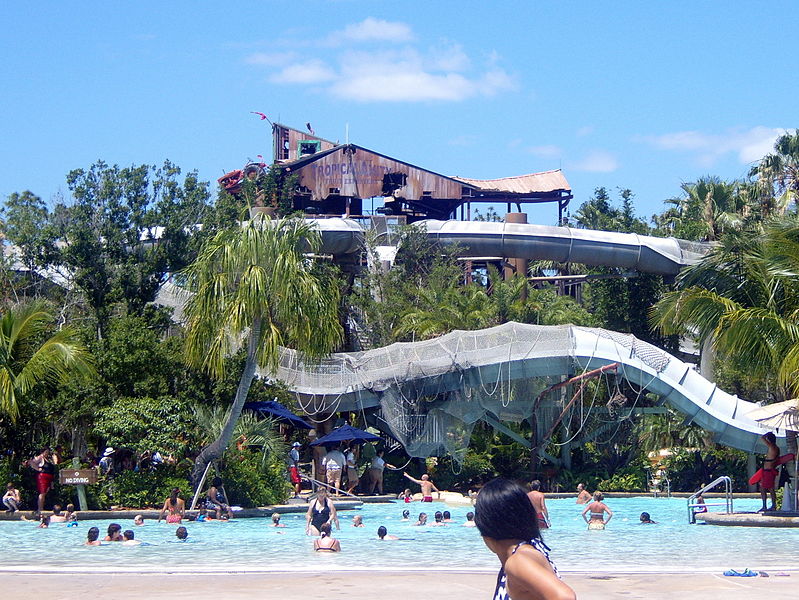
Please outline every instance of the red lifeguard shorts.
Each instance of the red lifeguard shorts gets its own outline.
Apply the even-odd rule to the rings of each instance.
[[[289,468],[291,483],[293,484],[297,484],[301,483],[301,480],[297,467],[293,466],[290,466]]]
[[[779,470],[776,469],[762,469],[762,473],[760,483],[761,489],[770,490],[774,489],[777,475]]]
[[[37,490],[39,494],[46,494],[49,490],[54,479],[54,475],[50,473],[39,472],[37,475]]]

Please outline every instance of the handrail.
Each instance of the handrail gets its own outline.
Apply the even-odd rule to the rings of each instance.
[[[687,501],[687,506],[689,521],[690,524],[695,524],[696,520],[695,516],[696,514],[695,507],[718,506],[726,506],[726,514],[733,513],[733,507],[732,484],[730,476],[720,476],[717,479],[701,488],[701,489],[690,496]],[[716,487],[722,483],[725,485],[725,500],[724,504],[718,503],[709,504],[705,503],[695,503],[695,498]]]
[[[354,498],[359,499],[356,495],[330,485],[326,483],[322,482],[304,474],[300,474],[301,478],[311,482],[319,486],[323,486],[326,488],[340,492],[345,495]]]

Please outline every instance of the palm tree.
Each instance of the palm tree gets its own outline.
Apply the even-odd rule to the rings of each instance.
[[[741,229],[751,211],[747,203],[747,195],[740,192],[738,184],[725,182],[716,177],[705,176],[692,183],[684,183],[680,186],[684,195],[665,201],[670,206],[658,220],[660,225],[676,237],[693,240],[717,240],[724,231]]]
[[[799,382],[795,377],[799,368],[799,221],[792,218],[767,224],[762,236],[757,232],[725,235],[718,246],[700,263],[684,271],[678,281],[678,289],[665,295],[653,308],[651,314],[652,325],[667,334],[695,334],[701,343],[710,342],[718,354],[751,375],[771,377],[782,386],[780,397],[799,390]]]
[[[792,133],[788,132],[777,139],[774,146],[775,152],[767,155],[751,170],[750,176],[756,177],[756,186],[760,194],[762,203],[781,213],[785,211],[791,202],[799,202],[799,129]]]
[[[258,366],[273,370],[278,366],[280,346],[290,346],[314,358],[332,351],[342,338],[342,329],[338,321],[339,291],[332,278],[319,275],[303,252],[317,252],[321,241],[319,234],[303,220],[294,218],[273,221],[261,214],[238,227],[220,232],[204,246],[195,262],[184,270],[188,289],[193,293],[186,306],[186,333],[185,358],[188,365],[201,369],[213,377],[224,376],[225,360],[237,346],[246,344],[246,360],[229,414],[218,437],[197,456],[192,476],[194,486],[198,485],[207,464],[223,455],[231,440]]]
[[[72,329],[64,328],[47,338],[54,319],[44,308],[43,303],[35,302],[28,304],[14,306],[4,311],[0,320],[0,412],[7,414],[13,421],[19,416],[19,399],[38,384],[54,385],[72,376],[86,377],[95,374],[91,357]]]
[[[267,418],[260,418],[252,411],[242,413],[234,428],[233,439],[245,439],[248,446],[256,446],[261,448],[263,461],[271,454],[285,455],[286,448],[278,429],[277,421]],[[203,405],[193,407],[194,419],[199,428],[199,436],[203,443],[209,444],[221,434],[230,415],[230,407],[225,408],[220,406],[210,407]]]
[[[476,284],[472,284],[462,287],[445,282],[445,285],[433,283],[431,287],[419,289],[416,300],[417,306],[411,306],[403,314],[394,330],[394,335],[399,338],[429,339],[457,329],[464,330],[480,329],[489,325],[492,311],[489,298],[482,287]]]

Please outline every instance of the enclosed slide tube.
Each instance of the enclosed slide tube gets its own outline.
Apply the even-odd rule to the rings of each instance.
[[[717,443],[749,452],[765,452],[760,436],[772,428],[765,428],[747,416],[757,405],[727,393],[705,379],[690,365],[654,346],[629,335],[601,329],[572,326],[539,326],[511,322],[497,327],[475,331],[455,331],[435,339],[409,343],[401,343],[362,352],[335,354],[315,364],[306,364],[294,350],[282,349],[279,370],[273,375],[285,382],[307,413],[354,411],[381,406],[381,399],[385,394],[402,396],[403,390],[414,389],[420,393],[437,394],[482,386],[485,390],[485,383],[543,377],[571,376],[618,362],[616,374],[643,390],[657,394],[661,400],[686,416],[686,422],[692,422],[712,433]],[[508,407],[505,398],[497,398],[486,410],[497,416]],[[776,430],[780,445],[784,446],[784,431]]]
[[[633,234],[536,225],[495,222],[453,221],[425,220],[417,224],[426,229],[428,236],[443,245],[457,245],[462,248],[461,257],[493,257],[580,263],[588,265],[615,267],[665,275],[675,275],[684,267],[698,261],[709,249],[710,245],[671,238],[662,238]],[[341,218],[326,219],[309,219],[322,234],[322,252],[335,255],[345,255],[362,250],[366,234],[356,220]]]
[[[684,267],[698,261],[709,249],[708,245],[670,238],[663,238],[634,234],[528,224],[493,222],[427,220],[421,222],[430,237],[445,245],[457,244],[465,249],[464,256],[499,257],[578,263],[594,266],[616,267],[664,275],[676,275]]]

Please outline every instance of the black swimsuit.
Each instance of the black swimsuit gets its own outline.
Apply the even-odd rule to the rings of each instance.
[[[330,517],[330,509],[328,504],[329,500],[326,499],[322,509],[318,510],[320,503],[315,500],[311,523],[318,531],[323,524],[329,521]]]

